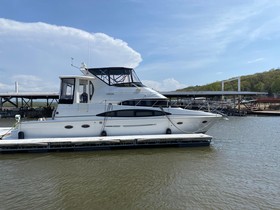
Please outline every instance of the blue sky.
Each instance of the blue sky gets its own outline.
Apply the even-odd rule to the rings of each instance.
[[[58,75],[79,74],[77,70],[70,66],[72,56],[75,65],[79,66],[81,62],[85,62],[89,67],[112,66],[127,66],[135,68],[140,79],[148,86],[161,91],[170,91],[192,85],[201,85],[233,77],[261,72],[280,67],[280,0],[180,0],[97,0],[0,0],[0,92],[13,91],[15,81],[19,82],[20,91],[57,91],[59,87]]]

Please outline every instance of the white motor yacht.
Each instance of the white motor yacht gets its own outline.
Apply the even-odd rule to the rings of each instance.
[[[84,65],[81,69],[83,75],[79,76],[61,76],[61,86],[58,106],[54,112],[52,118],[41,118],[37,121],[19,121],[11,133],[11,138],[16,139],[45,138],[91,137],[102,136],[146,135],[175,134],[205,133],[222,115],[199,111],[189,110],[170,106],[169,101],[166,97],[142,84],[132,68],[118,67],[94,68],[86,68]]]

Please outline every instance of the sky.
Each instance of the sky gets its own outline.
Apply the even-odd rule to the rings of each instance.
[[[19,91],[48,91],[59,92],[59,75],[73,75],[80,74],[79,70],[70,65],[79,66],[84,62],[89,67],[121,66],[134,68],[142,82],[146,85],[158,91],[171,91],[189,86],[202,85],[239,76],[257,73],[280,67],[280,0],[153,0],[149,1],[145,0],[0,0],[0,92],[7,92],[14,91],[16,80],[19,85]]]

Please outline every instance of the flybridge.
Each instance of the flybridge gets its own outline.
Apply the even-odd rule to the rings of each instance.
[[[134,86],[142,87],[144,86],[141,82],[139,78],[137,76],[135,72],[132,68],[118,67],[110,67],[106,68],[90,68],[86,70],[101,80],[105,83],[111,86],[128,87],[136,87]]]

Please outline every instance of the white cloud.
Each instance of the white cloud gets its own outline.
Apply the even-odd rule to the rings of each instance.
[[[275,37],[279,38],[280,27],[276,27],[280,24],[280,17],[278,16],[276,16],[272,19],[271,19],[259,24],[258,27],[253,30],[249,35],[249,36],[252,42],[253,41],[260,39],[269,40],[274,38]]]
[[[214,61],[225,53],[229,52],[233,47],[241,45],[242,48],[252,41],[253,38],[261,38],[273,36],[279,36],[279,27],[275,27],[280,23],[279,15],[275,12],[272,16],[267,15],[273,7],[279,8],[279,1],[265,0],[259,0],[251,2],[244,1],[234,2],[223,1],[212,3],[210,1],[206,4],[199,1],[187,2],[188,3],[177,4],[178,11],[170,16],[176,20],[173,25],[163,25],[162,28],[156,28],[152,31],[146,34],[149,40],[156,40],[154,43],[150,41],[153,47],[150,51],[151,55],[173,55],[181,59],[188,58],[197,58],[206,57]],[[194,10],[187,13],[183,8],[192,3],[193,4],[202,4],[197,8],[201,11]],[[157,45],[159,42],[160,46]]]
[[[6,84],[0,83],[0,89],[3,88],[7,87],[6,86]]]
[[[188,86],[189,85],[183,84],[182,84],[178,81],[173,78],[170,78],[166,79],[161,82],[153,81],[149,80],[145,80],[141,81],[147,86],[157,91],[173,91],[175,90],[184,88]]]
[[[59,84],[59,83],[56,84],[52,82],[46,81],[36,76],[32,75],[14,75],[16,76],[12,76],[12,80],[18,83],[18,90],[21,92],[30,91],[35,92],[39,92],[43,90],[53,91],[54,92],[58,92]]]
[[[264,58],[256,58],[258,59],[251,60],[247,62],[249,64],[259,62],[264,60]]]
[[[22,86],[22,90],[31,90],[46,91],[53,90],[53,84],[59,83],[58,76],[62,74],[80,74],[80,72],[70,66],[72,56],[74,59],[74,64],[78,66],[84,61],[90,67],[112,66],[137,67],[142,60],[141,55],[129,47],[127,43],[119,39],[114,38],[102,33],[91,33],[81,30],[69,27],[52,25],[40,22],[34,23],[26,23],[0,18],[0,34],[1,58],[0,67],[1,71],[0,80],[5,79],[6,83],[14,83],[16,79]],[[0,92],[5,92],[8,84],[0,87]]]

